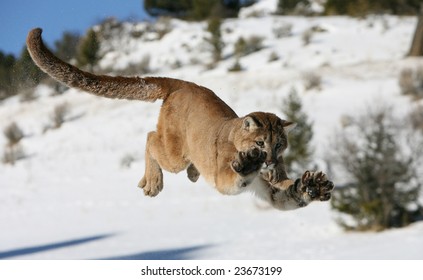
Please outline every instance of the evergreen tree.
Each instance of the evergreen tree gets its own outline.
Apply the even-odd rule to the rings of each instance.
[[[216,6],[219,5],[219,0],[192,0],[192,8],[190,13],[190,17],[194,19],[199,20],[205,19],[209,17],[214,9],[217,9]]]
[[[13,71],[14,65],[16,62],[15,56],[11,55],[7,55],[0,51],[0,100],[1,100],[15,94],[15,89],[13,85]]]
[[[155,16],[159,16],[168,15],[173,16],[182,17],[186,16],[192,7],[192,0],[144,0],[144,8],[150,15]]]
[[[288,96],[284,101],[282,106],[282,110],[287,120],[296,123],[296,127],[288,133],[288,148],[284,156],[284,160],[286,167],[288,173],[297,176],[301,175],[305,169],[308,169],[310,164],[313,151],[309,144],[312,139],[313,135],[312,123],[308,119],[308,115],[303,111],[301,99],[299,97],[295,88],[292,88]]]
[[[83,67],[87,67],[90,71],[99,59],[98,51],[100,46],[98,40],[97,33],[93,29],[89,29],[87,33],[81,41],[79,45],[76,58],[78,63],[78,66]]]
[[[230,17],[236,16],[241,6],[248,6],[256,1],[248,0],[243,1],[239,0],[144,0],[144,9],[152,16],[172,16],[184,18],[189,18],[199,20],[207,19],[209,16]],[[215,11],[219,11],[219,15],[215,15]]]
[[[277,12],[280,14],[289,14],[295,11],[299,4],[306,6],[310,5],[310,4],[309,0],[278,0],[277,8]]]
[[[422,218],[422,208],[418,201],[421,184],[417,175],[418,160],[421,155],[422,142],[421,138],[411,137],[403,131],[407,128],[391,117],[391,110],[385,108],[377,111],[367,113],[356,118],[351,118],[348,126],[344,128],[342,133],[337,133],[333,148],[333,161],[338,163],[351,181],[346,186],[338,188],[333,194],[331,204],[334,209],[345,215],[338,219],[339,224],[347,229],[354,230],[382,230],[387,228],[403,226]],[[408,147],[410,151],[404,152],[404,143],[408,139],[420,139]],[[349,219],[344,218],[349,215]]]
[[[16,62],[14,66],[13,72],[13,83],[15,88],[19,90],[27,89],[34,87],[39,84],[42,79],[46,77],[46,74],[39,69],[35,64],[32,59],[26,47],[24,47],[19,58]]]
[[[389,12],[393,14],[416,14],[420,8],[421,0],[388,0],[390,1],[382,0],[327,0],[325,6],[325,14],[346,14],[356,16],[362,16],[371,13]]]
[[[216,17],[213,17],[209,19],[207,29],[209,33],[210,31],[211,37],[208,43],[210,43],[212,47],[213,57],[213,62],[216,63],[220,61],[221,59],[222,54],[222,50],[224,46],[224,44],[222,40],[221,29],[221,22],[220,18]]]
[[[61,39],[56,41],[55,44],[55,55],[62,59],[63,60],[68,61],[76,56],[78,44],[80,40],[80,38],[79,34],[65,31],[62,35]]]

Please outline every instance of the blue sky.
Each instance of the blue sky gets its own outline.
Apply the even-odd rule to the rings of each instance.
[[[38,27],[43,28],[43,36],[48,45],[53,46],[54,41],[60,39],[64,31],[73,31],[82,34],[91,26],[105,18],[113,16],[119,19],[128,19],[139,20],[144,18],[145,14],[143,10],[142,0],[35,0],[1,0],[0,5],[0,50],[7,53],[19,54],[24,46],[26,35],[31,28]]]

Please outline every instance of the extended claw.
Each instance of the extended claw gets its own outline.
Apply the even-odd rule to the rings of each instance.
[[[233,162],[232,160],[232,165],[233,169],[237,172],[241,172],[242,170],[242,166],[240,162],[236,160],[234,160]]]
[[[326,180],[323,184],[322,190],[325,192],[328,192],[333,190],[334,188],[334,183],[332,181]]]
[[[258,170],[263,163],[267,155],[265,152],[263,152],[256,148],[255,148],[245,152],[238,152],[236,156],[236,158],[231,164],[234,171],[243,175],[244,176]]]
[[[305,171],[301,179],[302,185],[301,190],[302,192],[306,192],[308,188],[308,185],[309,187],[312,180],[311,172],[307,170],[308,171]]]
[[[327,193],[323,193],[325,194],[321,195],[319,199],[321,200],[319,201],[326,201],[330,200],[331,196],[331,193],[329,192]]]
[[[334,183],[328,180],[326,174],[320,171],[318,172],[314,172],[306,171],[301,178],[302,185],[300,190],[305,193],[313,200],[319,199],[321,201],[328,201],[331,197],[331,192],[334,187]]]

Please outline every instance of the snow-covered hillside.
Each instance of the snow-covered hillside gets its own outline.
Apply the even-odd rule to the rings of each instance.
[[[188,180],[185,173],[175,174],[165,173],[165,189],[155,198],[146,197],[136,186],[144,171],[144,150],[147,132],[155,129],[160,104],[102,99],[71,89],[61,95],[52,95],[53,90],[44,85],[37,89],[38,99],[23,103],[16,97],[0,102],[0,128],[14,121],[26,132],[22,144],[26,157],[13,166],[0,164],[0,259],[423,259],[423,223],[416,223],[406,228],[376,233],[345,233],[336,224],[328,203],[315,203],[301,210],[285,212],[264,208],[249,194],[230,197],[221,195],[201,179],[195,184]],[[152,75],[173,77],[192,81],[212,89],[240,115],[259,110],[281,114],[281,103],[292,87],[296,88],[314,125],[315,161],[320,163],[329,148],[328,141],[343,115],[360,112],[365,105],[387,102],[400,111],[408,110],[415,103],[400,94],[398,76],[403,67],[418,65],[422,61],[405,57],[411,41],[416,22],[414,17],[377,16],[360,19],[341,17],[281,17],[268,15],[261,17],[246,17],[226,20],[223,24],[224,58],[213,70],[208,68],[211,56],[207,40],[206,23],[185,22],[174,20],[167,23],[170,30],[159,39],[143,24],[125,23],[121,32],[102,45],[103,57],[99,64],[102,69],[122,71],[129,65],[138,65],[148,56]],[[240,36],[263,36],[263,49],[240,59],[244,72],[227,72],[235,61],[232,47]],[[50,115],[56,105],[67,103],[71,111],[61,129],[45,129],[50,123]],[[322,81],[320,89],[305,90],[303,75],[311,71],[320,74]],[[311,28],[315,30],[308,45],[304,45],[303,33]],[[291,31],[284,36],[278,36],[281,27]],[[0,152],[6,144],[6,138],[0,137]],[[268,62],[272,54],[276,54],[279,59]]]

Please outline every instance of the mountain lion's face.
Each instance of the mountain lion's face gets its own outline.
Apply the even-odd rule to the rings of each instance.
[[[288,144],[287,137],[287,131],[295,125],[293,123],[281,119],[275,115],[270,113],[256,112],[257,113],[252,113],[246,116],[243,121],[242,127],[237,135],[236,135],[234,143],[238,151],[248,151],[257,148],[266,153],[266,159],[261,169],[270,170],[278,163],[278,159],[282,156],[283,151],[287,148]]]

